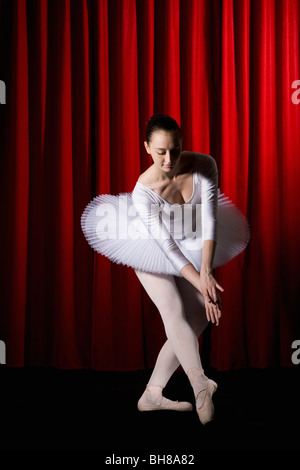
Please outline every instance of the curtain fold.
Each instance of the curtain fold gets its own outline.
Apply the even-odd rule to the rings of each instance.
[[[9,159],[2,159],[3,174],[1,180],[1,185],[5,190],[6,198],[1,198],[2,202],[7,201],[11,205],[5,204],[3,215],[3,221],[5,221],[5,230],[3,248],[3,263],[6,268],[6,274],[3,278],[3,296],[4,308],[9,308],[9,318],[5,318],[4,341],[7,334],[7,343],[15,345],[11,352],[13,362],[22,363],[24,358],[25,336],[25,325],[27,269],[28,214],[29,208],[28,202],[29,180],[29,139],[28,132],[29,128],[28,111],[29,104],[28,95],[28,61],[27,38],[26,4],[24,1],[17,4],[11,14],[10,46],[11,50],[11,65],[15,72],[11,77],[10,85],[7,90],[7,99],[9,99],[13,89],[14,97],[9,113],[3,110],[2,123],[7,125],[7,134],[5,140],[1,137],[1,142],[5,149],[5,154],[9,153]],[[14,325],[13,329],[9,328],[10,324]],[[10,296],[10,289],[14,291]],[[5,85],[8,82],[4,79]]]
[[[251,230],[250,244],[242,255],[216,271],[216,277],[224,288],[222,320],[219,327],[211,329],[209,364],[220,370],[279,365],[291,366],[292,342],[299,338],[298,297],[299,242],[298,191],[300,172],[300,102],[297,84],[300,79],[300,0],[0,0],[0,78],[6,85],[6,104],[0,106],[0,155],[2,218],[1,243],[2,249],[0,339],[6,342],[7,365],[50,365],[62,368],[91,368],[99,370],[131,370],[152,367],[166,337],[159,314],[142,288],[133,270],[113,263],[92,252],[81,231],[80,218],[85,206],[98,194],[118,194],[132,191],[138,176],[152,163],[143,146],[146,122],[155,111],[172,115],[182,125],[184,149],[211,154],[218,164],[220,188],[248,218]]]

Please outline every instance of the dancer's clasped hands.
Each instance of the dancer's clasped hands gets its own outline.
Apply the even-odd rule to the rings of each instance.
[[[218,325],[221,314],[222,305],[221,298],[219,294],[218,290],[222,292],[225,291],[216,280],[213,275],[209,272],[202,272],[201,270],[200,275],[199,290],[203,296],[205,301],[205,305],[206,313],[207,320]]]

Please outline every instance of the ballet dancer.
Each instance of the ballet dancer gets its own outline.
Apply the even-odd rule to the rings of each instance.
[[[146,151],[152,158],[153,164],[140,175],[132,192],[117,196],[105,195],[96,197],[87,207],[83,213],[81,221],[83,232],[92,247],[115,262],[124,264],[133,268],[141,284],[157,308],[162,319],[167,339],[160,351],[154,368],[145,390],[137,404],[139,411],[175,410],[180,411],[193,411],[193,404],[186,402],[173,401],[163,396],[163,390],[174,372],[181,365],[193,389],[195,400],[195,407],[201,423],[206,424],[214,418],[213,395],[217,389],[217,383],[206,376],[201,360],[198,339],[209,322],[219,326],[222,310],[221,294],[223,289],[214,276],[214,268],[224,264],[244,250],[249,240],[249,227],[245,217],[218,189],[218,172],[216,162],[212,156],[194,152],[182,151],[182,134],[179,125],[172,117],[155,113],[148,122],[144,144]],[[100,209],[108,205],[130,223],[130,236],[125,237],[122,232],[124,224],[113,223],[112,237],[103,236],[103,223],[99,225],[99,215],[103,214]],[[127,197],[126,212],[119,199]],[[118,220],[111,216],[110,224]]]

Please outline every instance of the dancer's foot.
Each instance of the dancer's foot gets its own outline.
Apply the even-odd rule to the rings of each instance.
[[[163,410],[186,411],[192,411],[193,407],[191,403],[185,402],[173,401],[166,398],[162,395],[162,387],[147,385],[146,389],[141,397],[138,402],[138,407],[139,411],[152,411]]]
[[[202,424],[206,424],[214,419],[214,405],[212,399],[212,397],[216,390],[218,385],[213,380],[209,379],[204,375],[203,371],[199,369],[194,368],[187,371],[187,374],[194,391],[196,403],[196,407],[197,413]]]

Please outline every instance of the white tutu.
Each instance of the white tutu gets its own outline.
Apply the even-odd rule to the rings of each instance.
[[[81,218],[81,227],[88,242],[95,251],[107,257],[113,262],[137,269],[154,273],[175,275],[181,277],[156,240],[152,238],[133,206],[131,193],[122,193],[118,195],[100,195],[94,198],[86,207]],[[218,193],[217,228],[217,242],[213,267],[217,267],[225,264],[243,251],[247,246],[250,236],[249,226],[246,218],[228,198]],[[174,240],[182,253],[195,267],[199,271],[201,266],[202,254],[202,244],[201,229],[196,234]],[[201,227],[201,216],[196,218]]]

